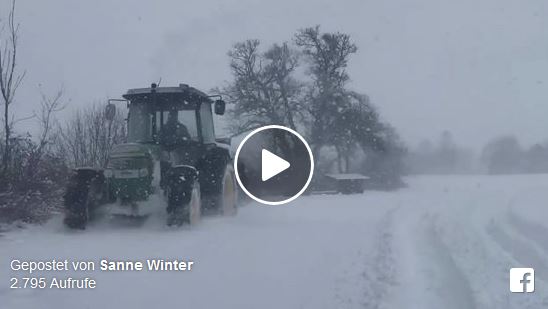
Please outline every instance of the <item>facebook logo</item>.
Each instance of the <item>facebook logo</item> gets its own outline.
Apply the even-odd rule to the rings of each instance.
[[[533,268],[510,268],[510,291],[514,293],[529,293],[534,292],[535,288],[535,277]]]

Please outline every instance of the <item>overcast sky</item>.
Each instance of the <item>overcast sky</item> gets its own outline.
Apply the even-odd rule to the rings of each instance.
[[[506,0],[334,1],[291,0],[263,1],[241,0],[130,1],[102,0],[85,1],[61,0],[38,1],[18,0],[17,17],[21,24],[20,67],[28,72],[17,98],[18,115],[23,116],[33,109],[39,98],[39,84],[46,93],[52,93],[63,84],[72,108],[109,97],[118,97],[128,88],[145,86],[161,78],[163,86],[187,83],[204,90],[220,85],[229,78],[227,51],[235,42],[249,38],[258,38],[269,44],[291,39],[297,29],[320,24],[323,31],[339,31],[349,33],[360,49],[350,62],[351,88],[369,95],[384,119],[392,123],[411,147],[424,138],[436,139],[443,130],[451,130],[457,142],[477,148],[494,136],[510,133],[517,135],[525,145],[548,139],[548,9],[546,0]],[[7,15],[8,0],[0,0],[0,16]],[[21,123],[18,131],[26,130],[31,123]]]

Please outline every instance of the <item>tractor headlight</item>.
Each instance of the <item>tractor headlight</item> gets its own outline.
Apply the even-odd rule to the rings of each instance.
[[[147,168],[143,168],[139,170],[139,177],[143,177],[148,176],[148,170]]]
[[[105,169],[104,172],[104,176],[107,178],[111,178],[113,175],[113,171],[110,169]]]

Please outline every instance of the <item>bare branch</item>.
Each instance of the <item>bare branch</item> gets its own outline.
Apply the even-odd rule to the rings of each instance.
[[[33,117],[27,117],[22,119],[14,120],[13,114],[10,117],[10,106],[14,101],[16,92],[23,80],[26,72],[18,73],[17,68],[17,61],[19,24],[15,20],[15,8],[16,1],[12,0],[7,22],[1,26],[0,37],[0,95],[1,99],[0,103],[4,105],[3,113],[4,129],[4,152],[2,160],[2,171],[6,172],[10,163],[12,150],[10,144],[10,139],[12,132],[13,125],[18,122]]]
[[[24,117],[15,119],[15,115],[12,115],[12,118],[10,122],[10,127],[14,128],[13,127],[14,125],[20,122],[21,122],[35,118],[37,116],[35,112],[31,113],[33,114]]]

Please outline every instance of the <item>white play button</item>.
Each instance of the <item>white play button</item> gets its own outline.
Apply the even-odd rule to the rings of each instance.
[[[314,167],[314,161],[310,147],[301,135],[292,129],[277,125],[270,125],[256,129],[247,135],[240,143],[235,153],[234,160],[234,167],[236,179],[242,191],[252,199],[260,203],[268,205],[279,205],[291,202],[304,193],[312,178]]]
[[[285,170],[290,167],[290,163],[269,151],[265,149],[262,149],[261,160],[261,169],[262,181],[265,181],[277,175]]]

